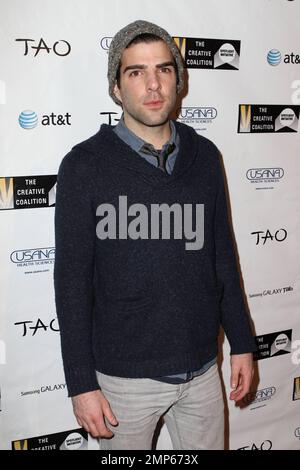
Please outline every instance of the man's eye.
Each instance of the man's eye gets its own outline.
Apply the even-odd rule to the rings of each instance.
[[[169,73],[173,70],[169,67],[163,67],[159,69],[161,70],[160,71],[163,73]]]
[[[134,70],[130,72],[129,76],[131,76],[135,77],[140,75],[141,74],[141,70]]]

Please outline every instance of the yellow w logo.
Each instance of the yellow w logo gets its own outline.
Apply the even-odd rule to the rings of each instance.
[[[186,38],[174,37],[173,39],[177,46],[180,51],[183,58],[184,59],[185,59],[186,49]]]
[[[300,377],[298,377],[295,379],[294,388],[294,400],[300,399]]]
[[[3,209],[12,209],[14,208],[13,189],[13,178],[0,178],[0,210]]]
[[[239,132],[250,132],[251,112],[251,105],[240,105],[240,117],[239,128]]]
[[[21,441],[14,441],[13,444],[13,450],[28,450],[28,442],[27,440],[23,440]]]

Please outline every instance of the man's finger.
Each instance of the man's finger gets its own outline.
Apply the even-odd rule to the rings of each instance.
[[[92,436],[96,438],[96,437],[100,437],[100,435],[99,430],[98,430],[96,425],[94,423],[90,423],[89,427],[90,431],[89,431]]]
[[[105,438],[110,438],[114,436],[114,433],[106,426],[105,419],[103,419],[96,424],[98,435],[99,436]]]
[[[232,369],[230,384],[231,382],[231,388],[235,390],[238,386],[239,382],[239,370],[237,369]]]
[[[86,421],[82,419],[82,421],[81,419],[82,425],[87,432],[89,433],[90,431],[90,429]]]
[[[108,402],[107,401],[104,405],[103,403],[103,411],[104,415],[107,419],[111,425],[116,426],[118,425],[118,421],[112,411]]]

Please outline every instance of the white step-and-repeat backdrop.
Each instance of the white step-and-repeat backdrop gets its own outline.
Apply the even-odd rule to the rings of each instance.
[[[163,0],[159,2],[143,0],[26,0],[9,0],[0,3],[0,231],[0,291],[1,305],[0,328],[0,387],[1,391],[0,440],[2,449],[80,449],[97,448],[97,441],[90,439],[75,421],[67,394],[61,360],[59,332],[55,309],[53,285],[55,184],[59,162],[73,145],[95,133],[102,123],[116,124],[122,111],[109,99],[106,76],[108,49],[111,38],[121,27],[136,19],[150,20],[166,28],[175,39],[183,54],[189,78],[189,91],[178,110],[178,119],[215,142],[223,154],[230,194],[232,215],[245,293],[253,321],[258,348],[256,359],[257,371],[253,390],[239,407],[228,401],[228,448],[236,450],[300,449],[300,273],[299,256],[300,218],[299,150],[300,68],[299,29],[300,5],[298,0],[222,0]],[[230,372],[228,343],[223,344],[222,374],[228,397]],[[172,449],[167,429],[163,426],[157,442],[157,449]]]

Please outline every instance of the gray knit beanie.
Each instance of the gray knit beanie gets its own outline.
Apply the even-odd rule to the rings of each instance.
[[[177,94],[182,91],[184,84],[184,67],[182,58],[178,48],[171,36],[162,28],[152,23],[142,20],[138,20],[122,28],[114,37],[109,48],[108,65],[108,71],[107,75],[109,83],[109,93],[116,104],[121,105],[121,103],[114,94],[114,89],[116,82],[116,78],[122,54],[124,50],[133,39],[138,36],[145,33],[153,34],[161,38],[168,46],[175,60],[177,67],[178,73]]]

